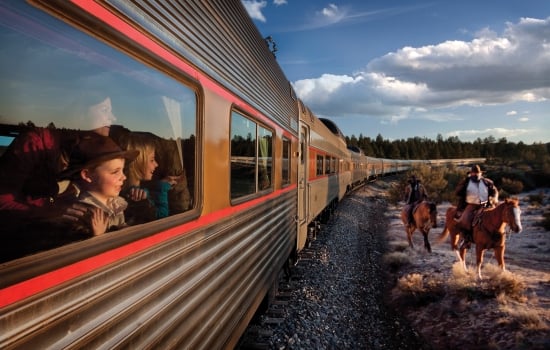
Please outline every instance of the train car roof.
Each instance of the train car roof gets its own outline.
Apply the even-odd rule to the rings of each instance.
[[[328,119],[324,118],[318,118],[332,133],[338,136],[343,139],[345,139],[344,135],[343,134],[337,125],[332,121]]]
[[[358,154],[363,155],[364,153],[360,148],[356,146],[351,146],[349,145],[347,146],[348,150],[349,150],[353,152]]]

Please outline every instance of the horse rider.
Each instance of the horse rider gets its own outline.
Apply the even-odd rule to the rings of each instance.
[[[492,180],[482,176],[482,171],[478,165],[473,165],[468,176],[460,182],[455,190],[455,194],[458,198],[457,211],[455,216],[456,226],[463,231],[467,241],[472,241],[472,225],[475,214],[480,208],[487,208],[496,206],[498,202],[498,191]]]
[[[427,199],[428,197],[427,193],[424,187],[421,183],[421,181],[417,179],[415,175],[412,175],[409,180],[407,186],[405,190],[404,200],[406,204],[405,209],[407,211],[408,223],[409,224],[414,222],[413,212],[416,205],[422,201]]]

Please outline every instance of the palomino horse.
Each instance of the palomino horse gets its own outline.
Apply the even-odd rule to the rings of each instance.
[[[413,212],[414,222],[410,223],[408,221],[407,205],[401,210],[401,218],[406,230],[408,242],[410,247],[413,248],[412,235],[417,228],[422,232],[424,240],[424,246],[427,251],[431,253],[431,247],[428,238],[429,229],[437,227],[437,211],[435,203],[427,201],[422,201],[413,208]]]
[[[502,202],[496,207],[491,209],[485,209],[479,216],[476,214],[473,225],[473,238],[476,249],[476,259],[478,276],[481,280],[481,266],[485,250],[490,249],[494,249],[496,259],[502,270],[505,270],[504,256],[505,246],[505,230],[508,225],[514,233],[521,232],[522,226],[520,217],[521,211],[518,198],[510,198]],[[438,240],[440,242],[444,240],[450,232],[450,239],[451,247],[456,253],[465,270],[467,270],[465,259],[468,244],[463,244],[458,248],[458,244],[463,233],[457,228],[454,218],[456,211],[456,207],[450,207],[446,213],[446,217],[445,226]]]

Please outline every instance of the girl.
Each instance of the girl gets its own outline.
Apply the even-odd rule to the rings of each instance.
[[[126,171],[128,179],[122,195],[129,200],[128,219],[132,224],[140,223],[166,217],[170,214],[168,198],[168,192],[179,180],[179,176],[167,176],[160,180],[153,180],[154,173],[159,165],[156,159],[156,149],[155,136],[147,133],[132,132],[121,138],[120,142],[122,147],[126,149],[130,149],[139,151],[139,156],[133,161],[128,164]]]

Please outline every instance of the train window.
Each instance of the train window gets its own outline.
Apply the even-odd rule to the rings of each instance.
[[[187,211],[195,204],[197,97],[194,90],[90,36],[22,2],[14,1],[1,3],[0,34],[0,155],[0,214],[3,225],[3,244],[9,252],[1,255],[4,261],[93,236],[96,232],[88,215],[74,227],[61,219],[67,205],[77,201],[86,204],[87,208],[102,207],[106,212],[122,214],[121,221],[107,221],[105,231],[155,220]],[[127,157],[122,170],[125,178],[107,199],[100,198],[97,191],[85,184],[80,170],[90,166],[97,155],[107,151],[108,144],[101,140],[110,140],[117,149],[139,150],[137,157]],[[131,194],[133,188],[148,193],[139,199]],[[85,150],[83,139],[90,142]]]
[[[282,141],[282,186],[290,184],[290,165],[291,143],[289,139],[283,136]]]
[[[326,174],[330,174],[331,165],[330,156],[326,155],[328,156],[325,156],[325,169],[324,173]]]
[[[273,132],[259,125],[253,121],[234,111],[232,112],[231,127],[231,198],[233,199],[256,193],[256,192],[271,188],[272,184],[272,168]]]
[[[323,162],[324,158],[323,155],[317,155],[316,158],[316,175],[323,175],[323,169],[324,171]]]
[[[258,131],[258,190],[264,190],[270,188],[272,183],[272,160],[273,146],[272,148],[273,140],[272,131],[269,130],[263,127],[259,126]]]
[[[305,164],[306,149],[305,145],[306,139],[305,133],[302,132],[300,136],[300,162],[302,166]]]

